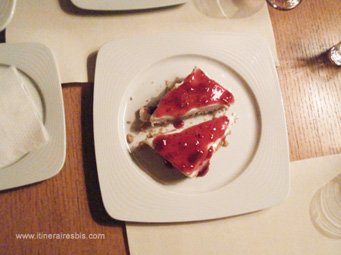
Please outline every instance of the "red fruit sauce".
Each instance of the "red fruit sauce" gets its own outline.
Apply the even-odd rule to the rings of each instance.
[[[173,126],[178,129],[178,128],[182,128],[184,125],[184,121],[180,118],[176,118],[173,122]]]
[[[201,69],[196,68],[190,75],[186,77],[181,85],[177,88],[169,92],[166,96],[162,98],[153,114],[156,117],[169,116],[178,117],[183,115],[193,108],[203,107],[215,104],[224,105],[228,106],[234,102],[234,98],[231,92],[230,92],[213,80],[207,77]]]
[[[154,148],[162,157],[180,171],[186,174],[189,174],[201,167],[202,169],[198,176],[202,176],[207,173],[208,169],[209,160],[212,156],[213,152],[213,148],[210,144],[224,137],[228,126],[229,120],[226,116],[223,116],[218,118],[208,121],[199,124],[186,129],[178,133],[157,136],[153,141]]]

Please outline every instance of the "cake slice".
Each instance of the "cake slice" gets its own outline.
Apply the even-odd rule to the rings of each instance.
[[[170,122],[180,118],[183,119],[196,115],[215,111],[222,108],[227,108],[235,101],[232,93],[207,76],[201,69],[196,68],[180,83],[175,85],[173,89],[168,92],[165,96],[161,98],[155,109],[152,113],[149,119],[152,125],[155,125]]]
[[[229,129],[229,119],[226,115],[204,122],[176,132],[167,134],[162,134],[150,139],[145,140],[144,143],[148,145],[153,149],[164,159],[168,162],[175,168],[188,177],[202,176],[206,174],[208,170],[210,160],[213,154],[222,144],[226,143],[225,139]]]

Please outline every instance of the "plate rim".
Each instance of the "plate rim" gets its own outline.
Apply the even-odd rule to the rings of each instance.
[[[9,0],[10,5],[9,14],[7,18],[3,24],[1,25],[0,23],[0,31],[2,31],[8,26],[12,19],[14,15],[16,7],[16,4],[17,0]]]

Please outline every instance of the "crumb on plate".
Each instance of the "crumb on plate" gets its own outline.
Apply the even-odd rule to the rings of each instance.
[[[130,144],[134,141],[134,136],[130,134],[128,134],[126,138],[129,145]]]

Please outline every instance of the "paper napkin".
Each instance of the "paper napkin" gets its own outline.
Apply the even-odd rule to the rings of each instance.
[[[0,168],[12,164],[27,153],[40,147],[48,141],[48,134],[39,115],[38,109],[34,103],[33,99],[30,94],[24,86],[24,83],[15,67],[9,67],[0,71],[0,136],[1,140],[0,145]]]

